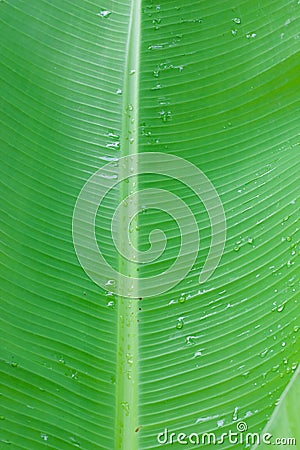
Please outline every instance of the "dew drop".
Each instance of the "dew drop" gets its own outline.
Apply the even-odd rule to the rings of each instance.
[[[96,14],[102,18],[107,18],[111,15],[111,11],[105,10],[101,10],[103,11],[100,11],[100,13]]]
[[[116,142],[113,142],[106,144],[106,148],[114,149],[116,150],[120,149],[120,142],[118,141],[114,141]]]
[[[178,303],[184,303],[186,301],[186,297],[185,294],[182,293],[178,301],[180,302]]]
[[[130,415],[129,414],[130,409],[129,404],[128,402],[121,402],[121,405],[123,409],[125,412],[126,416]]]
[[[202,23],[202,19],[198,18],[192,19],[185,19],[181,18],[180,22],[183,23]]]
[[[195,336],[187,336],[186,339],[186,343],[189,345],[194,345],[196,344],[196,340],[198,338]]]
[[[131,354],[127,353],[126,355],[127,363],[130,365],[134,364],[133,363],[133,356]]]
[[[115,303],[114,300],[111,300],[107,302],[107,307],[114,308],[115,307]]]
[[[163,47],[163,45],[161,44],[153,44],[148,46],[148,50],[155,50],[162,49]]]
[[[80,445],[78,441],[73,437],[70,437],[70,441],[72,442],[75,447],[80,447]]]
[[[120,137],[119,135],[112,131],[109,131],[107,134],[108,137],[115,139],[119,139]]]
[[[47,441],[48,441],[48,435],[44,434],[46,433],[41,433],[41,436],[42,440]]]
[[[235,407],[233,415],[233,421],[239,420],[238,419],[238,409],[240,408],[236,407]]]
[[[264,358],[267,354],[269,350],[270,349],[266,348],[260,353],[260,357]]]
[[[167,110],[169,111],[162,110],[161,112],[160,110],[160,116],[162,121],[166,123],[167,122],[171,120],[172,120],[172,115],[171,111]]]
[[[241,19],[237,17],[236,17],[232,19],[235,24],[241,24]]]
[[[184,324],[183,317],[179,317],[177,321],[176,328],[178,329],[182,329]]]

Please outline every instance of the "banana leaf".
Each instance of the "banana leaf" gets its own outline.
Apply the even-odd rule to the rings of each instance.
[[[295,448],[299,442],[300,438],[299,431],[300,420],[298,412],[300,393],[300,372],[298,368],[292,379],[283,394],[271,418],[263,431],[262,435],[267,437],[263,443],[263,440],[259,442],[259,448],[265,449],[269,448],[268,446],[272,444],[277,446],[275,448],[281,449],[288,448]],[[254,448],[258,448],[258,444]]]
[[[175,449],[214,446],[213,439],[219,439],[219,448],[249,448],[244,432],[262,433],[299,363],[299,149],[300,5],[294,0],[195,1],[109,0],[2,0],[0,4],[1,56],[1,267],[0,448],[17,450],[70,449],[144,450],[170,446]],[[224,433],[238,432],[238,442],[231,443]],[[107,189],[100,206],[98,186]],[[170,282],[168,267],[177,267]],[[179,254],[183,241],[187,243],[185,253]]]

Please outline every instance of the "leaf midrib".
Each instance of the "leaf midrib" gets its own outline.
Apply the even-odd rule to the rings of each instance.
[[[138,426],[137,419],[138,413],[138,301],[134,298],[126,298],[126,294],[129,290],[129,286],[121,285],[119,290],[125,294],[118,297],[117,322],[117,357],[116,390],[115,445],[115,450],[138,450],[138,437],[135,430]],[[124,78],[122,110],[122,126],[120,139],[121,157],[133,155],[138,153],[138,120],[139,98],[139,68],[140,46],[140,22],[141,0],[132,0],[131,5],[126,50],[125,73]],[[122,224],[122,214],[119,227],[123,252],[131,256],[132,262],[134,249],[137,243],[137,231],[135,227],[130,237],[133,246],[129,246],[127,231]],[[137,271],[136,264],[124,259],[119,254],[118,272],[137,278]],[[120,187],[120,200],[122,200],[137,189],[133,179],[129,178],[129,183],[121,182]],[[136,203],[128,202],[127,208],[123,208],[123,214],[127,216],[135,213]],[[124,178],[130,174],[124,172],[124,168],[122,163],[119,168],[119,180]],[[131,288],[133,292],[133,297],[137,297],[137,283],[135,282]]]

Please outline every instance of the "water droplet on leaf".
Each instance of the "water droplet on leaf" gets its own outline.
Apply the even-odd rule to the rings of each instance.
[[[184,324],[183,317],[179,317],[177,321],[176,328],[178,329],[182,329]]]
[[[130,406],[129,408],[129,403],[127,402],[121,402],[121,405],[123,409],[125,412],[126,416],[130,415],[129,414]]]
[[[184,303],[186,301],[186,297],[185,294],[182,293],[178,301],[180,302],[178,303]]]
[[[238,419],[238,412],[239,408],[237,407],[235,407],[233,415],[233,421],[239,420]]]
[[[100,13],[96,14],[102,18],[107,18],[111,15],[111,11],[105,10],[101,10],[103,11],[100,11]]]
[[[198,338],[195,336],[187,336],[186,339],[186,343],[189,345],[194,345],[196,344],[196,340]]]

